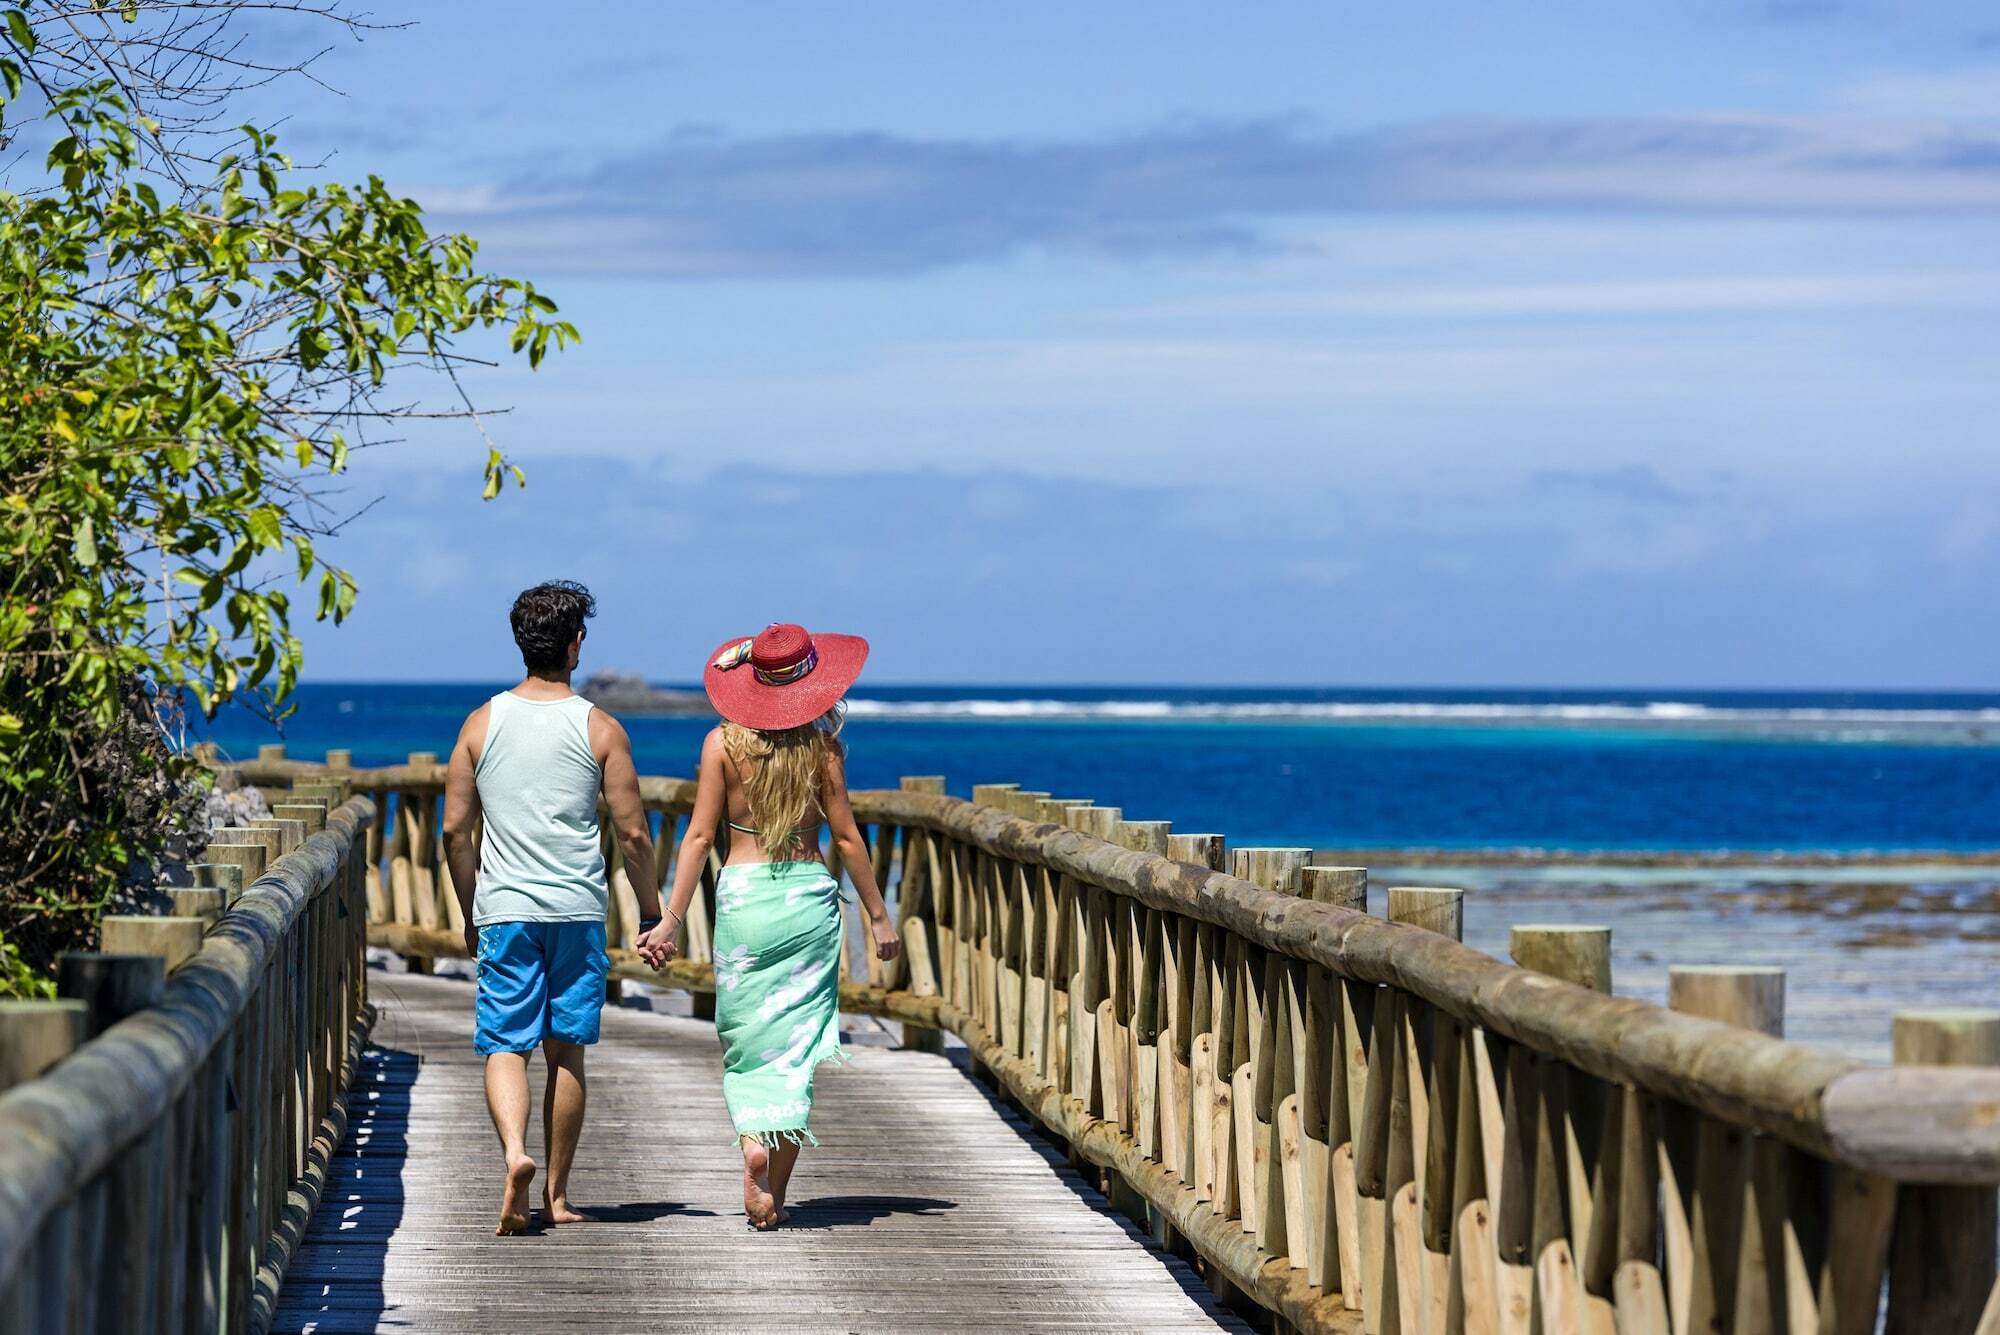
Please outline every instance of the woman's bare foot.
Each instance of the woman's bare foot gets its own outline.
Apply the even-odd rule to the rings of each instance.
[[[746,1138],[743,1142],[744,1166],[744,1195],[746,1216],[753,1227],[764,1231],[779,1223],[777,1208],[768,1187],[769,1152],[760,1142]]]
[[[566,1194],[553,1195],[545,1190],[543,1198],[543,1212],[545,1220],[551,1224],[567,1224],[593,1222],[592,1217],[575,1209],[567,1202]]]
[[[532,1158],[523,1155],[508,1162],[505,1188],[496,1235],[507,1236],[525,1232],[529,1226],[529,1189],[538,1168]]]

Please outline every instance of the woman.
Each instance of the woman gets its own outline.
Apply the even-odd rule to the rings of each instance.
[[[705,688],[723,722],[703,740],[694,810],[678,855],[673,890],[664,912],[677,933],[721,822],[731,831],[715,894],[716,1025],[724,1056],[724,1093],[744,1157],[744,1209],[751,1225],[763,1231],[786,1221],[786,1189],[802,1144],[816,1142],[808,1126],[817,1063],[841,1057],[837,1018],[841,916],[838,882],[820,855],[819,832],[822,821],[869,917],[876,953],[883,960],[895,959],[901,942],[883,900],[849,803],[839,731],[845,693],[858,676],[869,646],[859,636],[811,635],[795,624],[774,624],[757,636],[723,644],[705,669]]]

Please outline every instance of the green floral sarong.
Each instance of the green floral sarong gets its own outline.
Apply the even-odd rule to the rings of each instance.
[[[773,1146],[781,1142],[818,1144],[808,1128],[814,1072],[821,1061],[841,1058],[837,1013],[841,917],[838,884],[825,866],[814,860],[726,866],[717,880],[714,961],[717,989],[716,1026],[723,1050],[723,1091],[737,1133]]]

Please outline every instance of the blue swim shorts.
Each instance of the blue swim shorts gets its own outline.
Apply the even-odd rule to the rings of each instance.
[[[549,1038],[576,1044],[597,1043],[609,969],[604,921],[590,921],[517,921],[490,923],[479,928],[475,1048],[478,1053],[530,1052]]]

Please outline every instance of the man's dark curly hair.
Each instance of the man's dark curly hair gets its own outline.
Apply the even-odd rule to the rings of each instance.
[[[595,601],[586,586],[570,580],[551,580],[521,592],[513,603],[510,616],[513,633],[528,672],[560,671],[567,666],[567,648],[583,628],[585,620],[595,615]]]

